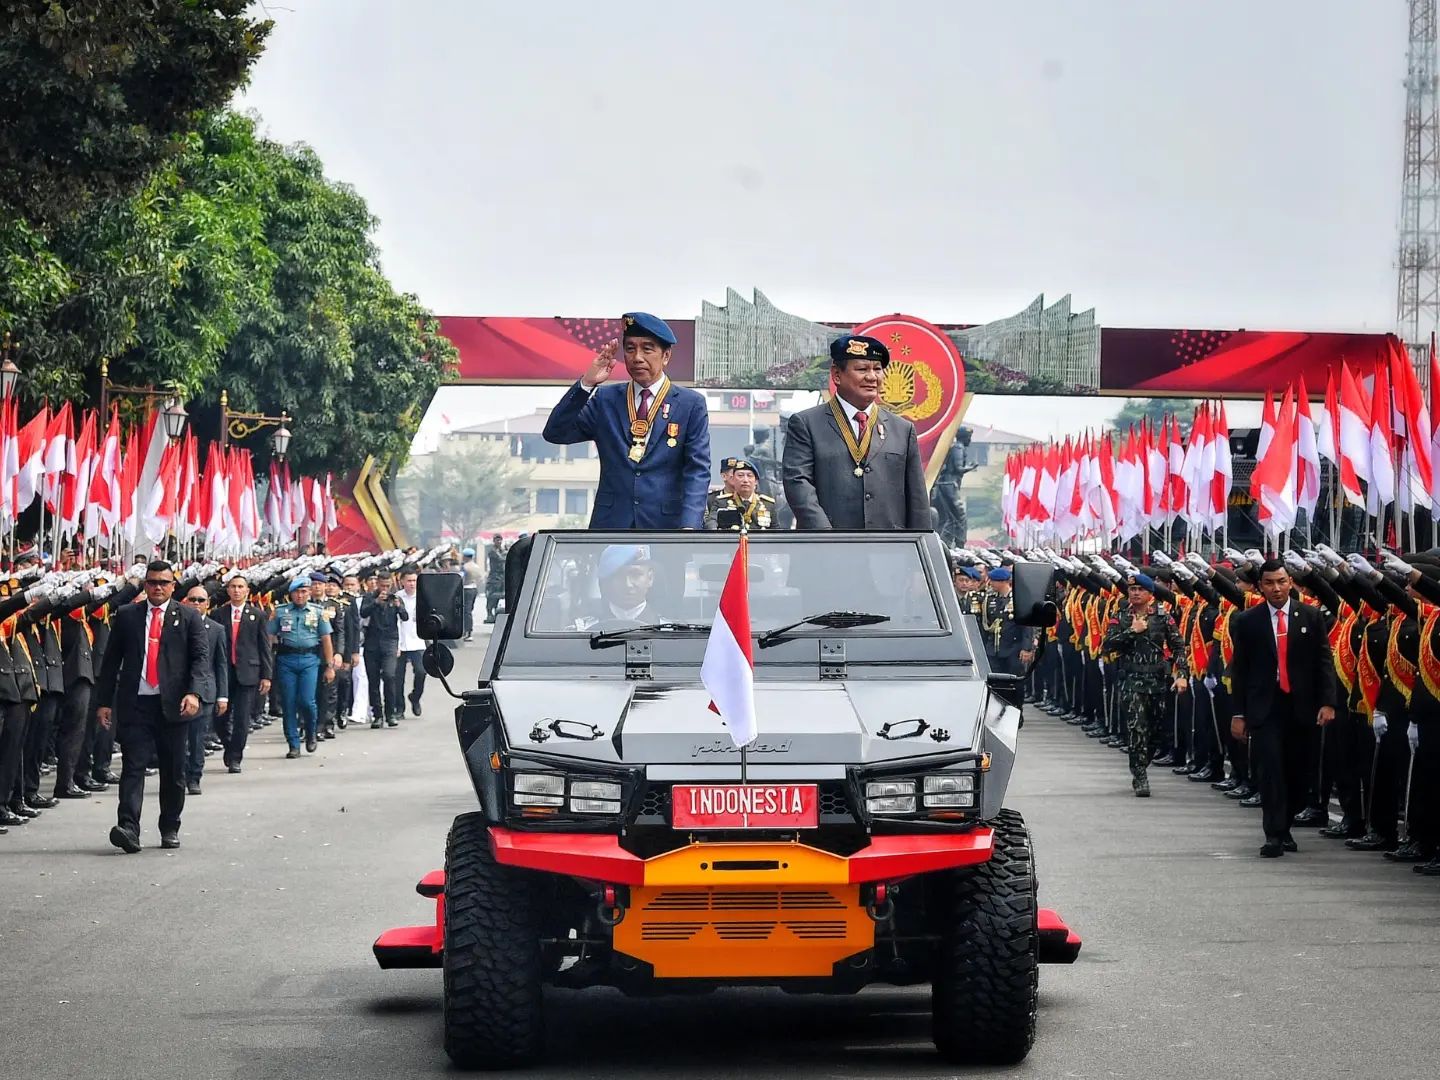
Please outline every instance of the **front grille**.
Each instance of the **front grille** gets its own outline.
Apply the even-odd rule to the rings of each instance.
[[[819,785],[818,799],[820,823],[824,825],[855,824],[857,820],[850,807],[844,781],[821,781]],[[636,823],[646,825],[669,824],[671,809],[670,795],[672,782],[649,782],[643,793]]]

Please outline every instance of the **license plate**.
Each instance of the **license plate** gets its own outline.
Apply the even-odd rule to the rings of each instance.
[[[818,787],[814,784],[721,784],[717,785],[676,785],[672,787],[672,827],[679,829],[781,829],[818,827]]]

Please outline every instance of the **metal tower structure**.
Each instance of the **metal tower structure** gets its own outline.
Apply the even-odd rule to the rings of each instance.
[[[1409,28],[1407,59],[1404,158],[1398,258],[1397,333],[1409,346],[1417,366],[1423,364],[1423,378],[1427,377],[1430,335],[1440,329],[1440,146],[1436,146],[1440,128],[1437,122],[1437,0],[1408,0]]]

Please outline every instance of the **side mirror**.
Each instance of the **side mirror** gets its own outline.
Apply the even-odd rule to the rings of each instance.
[[[436,678],[443,679],[450,674],[454,666],[454,655],[448,647],[437,641],[432,641],[425,649],[422,658],[422,665],[427,674]]]
[[[417,635],[424,640],[431,641],[442,639],[455,640],[464,635],[463,603],[463,575],[459,572],[423,572],[418,576],[415,613]]]
[[[1054,590],[1055,568],[1048,563],[1018,562],[1012,566],[1012,586],[1014,618],[1017,624],[1028,627],[1048,628],[1056,624],[1059,614],[1057,605],[1049,598]]]

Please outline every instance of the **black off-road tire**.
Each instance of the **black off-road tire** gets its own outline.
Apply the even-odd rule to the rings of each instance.
[[[473,813],[456,817],[449,835],[446,857],[444,954],[443,959],[444,1046],[452,1062],[461,1069],[504,1069],[532,1064],[539,1056],[543,1043],[543,996],[539,927],[527,873],[495,862],[483,814]]]
[[[994,851],[990,861],[972,869],[950,872],[936,887],[941,939],[932,985],[932,1033],[937,1050],[946,1061],[963,1064],[1014,1065],[1026,1057],[1035,1039],[1038,993],[1039,950],[1037,893],[1030,836],[1019,811],[1002,810],[994,822]]]

